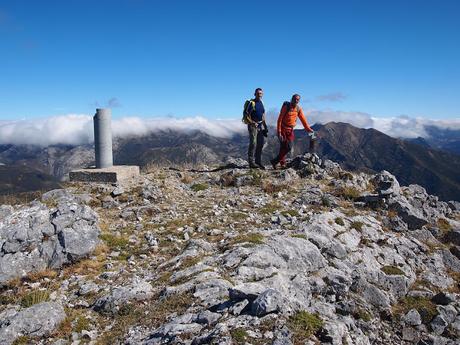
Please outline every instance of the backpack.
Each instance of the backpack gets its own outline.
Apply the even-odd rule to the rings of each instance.
[[[249,116],[250,118],[251,114],[247,112],[248,109],[250,105],[254,108],[255,108],[255,103],[254,99],[249,99],[251,100],[246,100],[244,104],[242,120],[243,123],[247,124],[251,123],[248,118]]]
[[[283,101],[283,106],[285,106],[286,105],[288,110],[292,109],[291,108],[291,102],[287,101],[285,101],[284,103]],[[297,103],[296,107],[296,111],[298,112],[300,108],[300,107]]]

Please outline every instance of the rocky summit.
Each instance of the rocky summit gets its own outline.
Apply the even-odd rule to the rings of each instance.
[[[29,204],[0,205],[0,343],[5,344],[290,344],[460,344],[460,203],[440,201],[419,185],[402,186],[393,175],[385,171],[376,174],[354,173],[344,170],[336,163],[308,153],[291,159],[286,170],[250,170],[244,161],[228,157],[226,165],[197,171],[151,167],[135,180],[116,185],[92,184],[67,184],[65,188],[48,192]]]

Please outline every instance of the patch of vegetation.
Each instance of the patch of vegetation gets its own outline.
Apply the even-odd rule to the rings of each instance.
[[[285,184],[274,183],[270,181],[263,181],[262,186],[263,191],[268,194],[274,194],[287,189],[289,187]]]
[[[247,243],[252,246],[253,245],[263,244],[265,239],[264,236],[258,233],[251,233],[247,234],[241,234],[230,240],[232,245],[239,243]]]
[[[209,188],[209,185],[206,183],[197,183],[195,184],[194,184],[190,187],[192,191],[197,192],[205,190]]]
[[[270,203],[268,204],[267,204],[263,207],[259,209],[259,213],[262,214],[266,215],[270,215],[279,210],[280,207],[278,203]]]
[[[195,265],[202,261],[204,257],[203,255],[199,255],[197,256],[188,256],[183,259],[180,265],[180,269],[183,269],[194,266]]]
[[[193,182],[193,177],[190,175],[186,173],[182,175],[181,182],[185,184],[191,184],[189,183]]]
[[[247,219],[248,215],[242,212],[234,212],[229,214],[229,218],[230,218],[234,221],[242,221],[246,219]]]
[[[57,275],[57,273],[55,270],[49,269],[39,271],[35,272],[28,273],[25,279],[26,280],[32,282],[37,282],[41,280],[46,278],[50,279],[54,279]]]
[[[387,215],[389,219],[395,219],[398,215],[397,211],[393,209],[392,209],[388,210],[388,211]]]
[[[172,273],[170,272],[164,272],[155,282],[156,284],[161,285],[166,284],[170,279],[172,275]]]
[[[336,217],[334,221],[335,221],[335,223],[341,226],[344,226],[345,225],[344,220],[340,217]]]
[[[308,237],[304,234],[292,234],[291,237],[300,238],[307,240],[308,240]]]
[[[73,328],[74,331],[80,333],[84,330],[90,330],[90,320],[87,318],[83,316],[81,316],[77,318],[75,322],[75,326]]]
[[[32,339],[28,336],[21,336],[17,338],[16,338],[12,344],[10,345],[28,345],[33,343]]]
[[[356,230],[358,231],[362,231],[362,227],[364,224],[362,222],[358,221],[353,221],[350,225],[351,228]]]
[[[299,217],[300,215],[297,210],[293,209],[289,210],[286,210],[281,212],[282,215],[286,216],[290,215],[288,216],[295,217]]]
[[[339,193],[344,199],[353,201],[360,197],[360,191],[354,187],[344,187],[339,190]]]
[[[401,299],[398,304],[393,307],[393,311],[395,315],[401,316],[405,314],[412,309],[416,309],[419,313],[424,324],[429,323],[437,314],[436,304],[432,302],[429,298],[425,297],[416,297],[408,296]]]
[[[306,311],[300,311],[290,317],[287,324],[293,335],[294,343],[298,343],[302,342],[306,340],[311,336],[319,331],[323,325],[323,321],[318,314],[312,314]]]
[[[333,206],[332,205],[332,204],[328,196],[326,195],[322,195],[321,200],[321,202],[322,206],[329,207]]]
[[[252,183],[255,186],[260,186],[262,185],[263,175],[261,171],[256,169],[250,169],[248,175],[252,177],[253,180]]]
[[[439,218],[437,222],[437,225],[440,230],[445,233],[452,230],[452,227],[448,221],[444,218]]]
[[[104,233],[100,235],[100,237],[111,250],[121,250],[125,249],[128,245],[129,243],[128,239],[124,236],[118,236],[108,233]]]
[[[381,271],[388,275],[405,275],[403,271],[400,269],[398,267],[389,265],[390,266],[383,266],[381,269]]]
[[[45,290],[34,290],[21,298],[20,303],[21,306],[26,308],[36,304],[44,302],[49,301],[50,294],[49,291]]]
[[[358,308],[356,312],[352,315],[357,319],[358,319],[362,320],[366,322],[369,322],[372,318],[370,314],[365,309],[359,308]]]
[[[248,334],[247,331],[241,328],[237,328],[230,331],[230,333],[232,338],[236,343],[237,344],[244,344],[247,338],[248,338]]]

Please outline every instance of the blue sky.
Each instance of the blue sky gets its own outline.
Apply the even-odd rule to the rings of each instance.
[[[460,1],[261,1],[257,2],[229,1],[172,1],[112,0],[46,1],[0,0],[0,120],[26,119],[72,113],[92,114],[96,106],[114,105],[114,115],[161,116],[170,114],[179,117],[198,115],[223,118],[239,117],[244,99],[251,96],[255,87],[264,87],[266,108],[276,108],[296,91],[303,96],[304,108],[353,112],[363,112],[382,117],[404,115],[441,119],[460,118]]]

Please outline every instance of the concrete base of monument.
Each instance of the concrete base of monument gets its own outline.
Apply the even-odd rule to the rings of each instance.
[[[139,166],[113,166],[109,168],[100,168],[102,169],[90,168],[77,170],[69,172],[69,180],[73,182],[91,182],[110,183],[114,183],[128,180],[140,175],[140,171]]]

